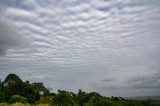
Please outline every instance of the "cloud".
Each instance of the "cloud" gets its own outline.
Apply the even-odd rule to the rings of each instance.
[[[14,17],[21,17],[24,18],[22,17],[26,18],[26,17],[30,18],[34,17],[32,18],[36,18],[36,14],[33,13],[29,11],[21,9],[15,8],[7,8],[6,12],[7,10],[7,13],[9,13],[9,15],[12,15]],[[7,14],[7,15],[8,15],[8,14]]]
[[[152,2],[145,0],[140,1],[122,0],[72,0],[68,1],[62,0],[58,1],[54,0],[1,0],[0,3],[1,7],[0,12],[4,21],[1,20],[0,25],[1,29],[0,30],[0,54],[5,54],[7,55],[5,59],[0,57],[1,66],[0,71],[7,70],[3,75],[13,71],[14,68],[16,73],[21,73],[27,80],[27,74],[29,79],[34,80],[36,79],[35,75],[40,75],[38,79],[44,79],[46,83],[56,89],[62,88],[67,89],[71,87],[68,83],[78,88],[70,88],[74,91],[82,87],[85,89],[90,90],[95,89],[95,91],[100,91],[106,95],[110,92],[112,96],[120,93],[116,92],[117,91],[124,93],[126,92],[122,90],[125,88],[132,93],[137,95],[140,93],[135,93],[135,90],[141,90],[140,94],[145,95],[144,88],[153,94],[158,87],[159,76],[155,76],[155,72],[160,69],[159,64],[159,41],[160,25],[159,16],[160,18],[159,9],[159,2]],[[31,44],[28,49],[24,49],[23,47],[27,43]],[[56,80],[54,84],[49,80]],[[155,81],[157,82],[155,84],[151,83]],[[27,38],[32,42],[28,42]],[[64,87],[64,81],[66,82]],[[114,90],[111,92],[108,90]],[[8,59],[8,54],[10,58]]]
[[[2,55],[6,53],[8,49],[17,48],[23,48],[28,46],[30,44],[27,42],[27,38],[24,38],[22,34],[21,36],[17,31],[16,27],[14,25],[4,22],[0,22],[0,54]]]
[[[157,73],[144,75],[131,77],[127,82],[129,82],[127,83],[133,86],[130,86],[131,88],[136,89],[154,89],[152,88],[157,89],[159,89],[160,87],[160,74],[158,71]]]

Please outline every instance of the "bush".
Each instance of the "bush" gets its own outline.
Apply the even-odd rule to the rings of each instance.
[[[25,97],[18,95],[15,95],[11,96],[11,98],[9,100],[10,103],[17,103],[15,102],[27,103],[27,99]]]

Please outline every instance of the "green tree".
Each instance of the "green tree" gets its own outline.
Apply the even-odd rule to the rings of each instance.
[[[37,93],[42,92],[44,93],[43,96],[49,96],[50,92],[44,85],[43,83],[39,82],[36,82],[32,83],[32,84]]]
[[[27,98],[27,102],[32,103],[33,103],[40,99],[39,93],[37,92],[36,91],[33,85],[31,85],[27,80],[24,84],[23,82],[22,88],[20,92],[20,96],[21,95]]]
[[[74,102],[70,93],[66,91],[62,90],[58,90],[58,94],[54,96],[53,101],[53,103],[59,106],[74,106]]]
[[[92,97],[89,102],[85,103],[85,105],[83,106],[112,106],[112,103],[107,101],[108,100],[104,97],[100,96],[92,96]]]
[[[4,88],[2,83],[0,83],[0,103],[6,101],[4,99],[5,97]]]
[[[2,83],[4,88],[3,89],[3,90],[5,94],[4,98],[6,101],[10,101],[9,100],[12,95],[19,94],[22,88],[23,81],[16,75],[11,73],[11,74],[8,75]]]
[[[88,93],[86,93],[80,89],[79,90],[77,95],[78,103],[79,105],[82,106],[83,106],[83,104],[89,101],[89,96],[86,94]]]

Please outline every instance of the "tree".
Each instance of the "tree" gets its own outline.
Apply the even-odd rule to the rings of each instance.
[[[56,96],[55,95],[53,99],[53,103],[59,106],[74,106],[74,102],[70,93],[66,91],[62,90],[58,90],[58,94]]]
[[[0,103],[5,101],[4,97],[5,98],[4,88],[2,83],[0,83]]]
[[[43,83],[39,82],[36,82],[32,83],[32,84],[37,93],[41,92],[45,93],[42,95],[46,96],[49,96],[50,92],[44,85]]]
[[[80,89],[79,90],[77,95],[78,103],[79,105],[82,106],[83,106],[83,104],[89,101],[89,97],[88,96],[85,92]]]
[[[5,94],[4,98],[6,101],[10,101],[9,100],[12,95],[19,94],[22,88],[23,81],[16,75],[11,73],[11,74],[8,75],[2,83],[4,88],[4,90],[3,90]]]
[[[16,83],[20,83],[20,84],[24,82],[16,74],[11,73],[5,78],[4,83],[8,83],[8,82],[11,82],[14,83],[14,80]],[[13,82],[12,81],[13,81]]]
[[[20,92],[20,95],[26,97],[27,99],[28,104],[29,103],[33,103],[37,101],[37,99],[38,101],[40,97],[38,92],[36,92],[36,91],[33,85],[32,86],[29,82],[25,81],[27,82],[23,83],[22,88]]]
[[[86,106],[112,106],[112,104],[106,100],[108,99],[102,96],[98,93],[94,92],[92,92],[88,94],[89,96],[89,101],[83,105]]]

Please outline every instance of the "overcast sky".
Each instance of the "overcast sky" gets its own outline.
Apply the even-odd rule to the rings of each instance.
[[[53,91],[57,91],[57,89],[63,89],[75,92],[77,92],[80,88],[88,92],[95,91],[107,96],[143,96],[160,95],[160,0],[0,0],[0,74],[0,78],[3,79],[10,73],[15,73],[20,76],[24,80],[42,82],[47,86],[53,89]]]

